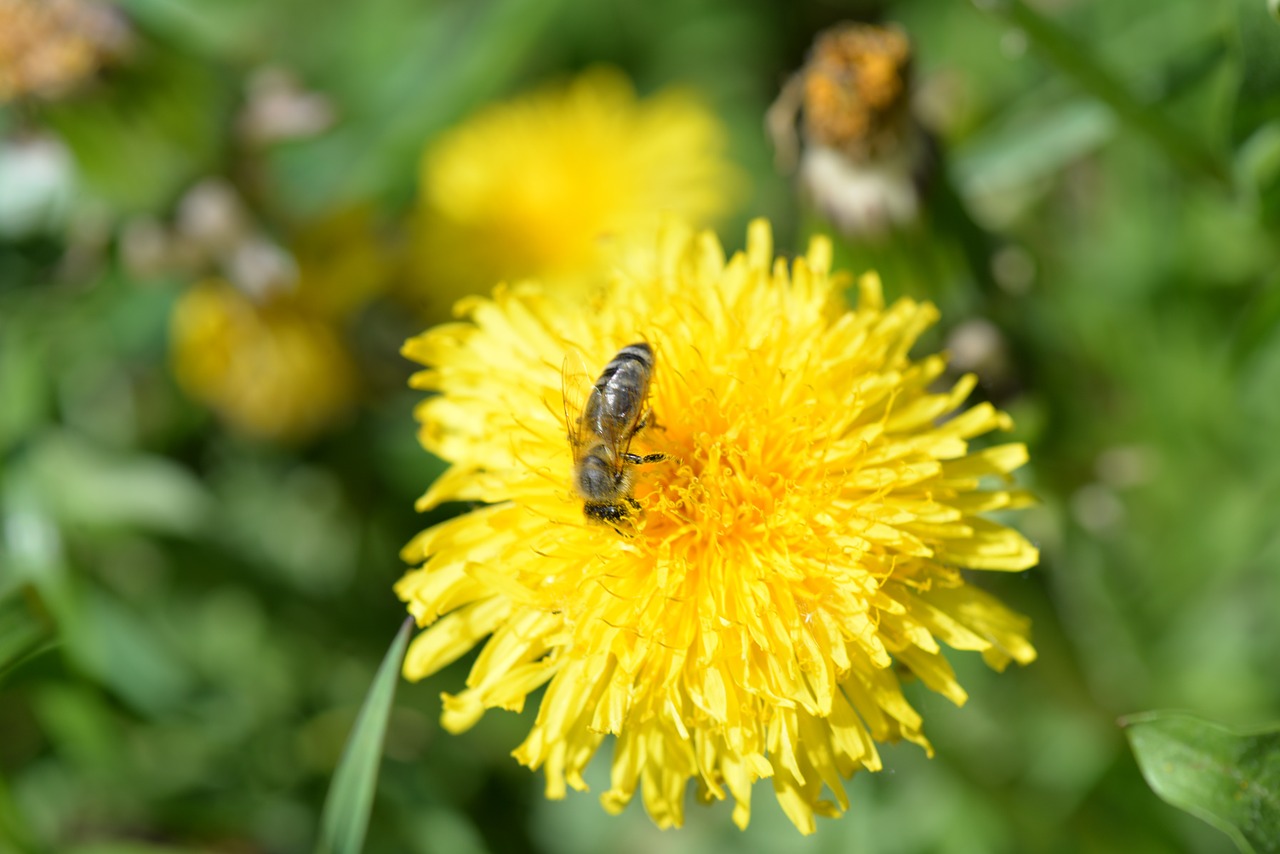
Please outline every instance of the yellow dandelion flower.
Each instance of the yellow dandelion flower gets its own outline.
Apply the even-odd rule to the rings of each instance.
[[[704,802],[732,797],[734,822],[747,826],[753,782],[768,777],[786,814],[805,834],[849,806],[842,781],[861,768],[880,768],[876,742],[907,739],[929,750],[919,715],[900,690],[902,669],[957,704],[966,699],[940,647],[979,651],[993,668],[1034,660],[1027,621],[965,581],[962,569],[1018,571],[1036,564],[1038,553],[1021,535],[981,515],[1029,503],[1007,476],[1027,459],[1021,443],[972,450],[968,440],[1011,423],[986,402],[958,412],[975,383],[970,376],[938,392],[944,357],[910,358],[908,350],[937,316],[933,305],[902,299],[886,307],[877,278],[864,275],[855,311],[841,300],[845,277],[830,274],[831,244],[820,238],[790,266],[773,255],[769,225],[753,223],[746,251],[727,261],[714,235],[666,226],[650,269],[621,273],[596,301],[573,311],[530,284],[461,302],[462,321],[435,328],[406,343],[405,354],[428,367],[414,377],[415,387],[436,392],[418,408],[422,443],[452,466],[420,500],[422,510],[453,499],[486,505],[422,532],[403,552],[415,568],[395,588],[421,626],[403,665],[408,679],[428,677],[484,641],[462,693],[445,696],[443,726],[456,733],[472,726],[488,708],[520,710],[531,692],[545,685],[533,730],[513,754],[526,766],[544,769],[549,798],[585,788],[583,770],[608,736],[613,736],[611,787],[601,797],[606,810],[619,812],[639,789],[647,811],[659,826],[681,825],[689,780]],[[635,436],[632,452],[667,454],[668,461],[635,468],[635,517],[624,529],[588,522],[571,486],[572,458],[562,414],[561,364],[575,350],[601,368],[626,344],[649,341],[657,360],[649,399],[656,423]]]
[[[246,434],[267,440],[292,441],[312,436],[347,412],[354,402],[357,385],[355,368],[336,326],[285,298],[257,302],[225,281],[209,280],[188,290],[175,306],[171,320],[171,359],[177,381],[190,396],[206,404],[234,428]]]
[[[657,224],[659,211],[703,222],[726,211],[736,186],[736,175],[723,156],[727,134],[713,112],[687,91],[669,90],[641,100],[621,72],[595,68],[564,85],[550,87],[486,109],[436,140],[424,154],[421,175],[421,202],[414,274],[416,291],[429,310],[443,316],[457,298],[489,288],[495,281],[532,277],[561,285],[596,267],[602,239]]]

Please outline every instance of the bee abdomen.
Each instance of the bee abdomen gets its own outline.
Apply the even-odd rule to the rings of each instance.
[[[602,389],[616,373],[629,363],[637,363],[642,369],[643,376],[647,377],[652,372],[654,360],[651,347],[645,342],[637,342],[621,349],[603,370],[596,384],[596,389]]]
[[[652,350],[646,342],[640,342],[624,347],[604,369],[596,383],[584,414],[592,430],[602,436],[616,436],[633,427],[642,415],[641,411],[646,400],[654,362]]]

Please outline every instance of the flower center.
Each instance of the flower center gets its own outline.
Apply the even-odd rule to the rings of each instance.
[[[699,542],[742,543],[757,547],[776,535],[797,535],[803,514],[812,510],[814,499],[821,501],[828,487],[817,478],[809,439],[796,419],[782,420],[759,387],[739,389],[707,388],[698,391],[668,410],[680,417],[658,417],[663,429],[648,431],[643,443],[667,454],[670,459],[637,476],[637,497],[645,506],[644,537],[653,541],[692,536]]]

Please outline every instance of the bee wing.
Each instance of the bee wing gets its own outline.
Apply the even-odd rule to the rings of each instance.
[[[575,349],[566,354],[561,370],[564,422],[571,447],[576,449],[580,446],[581,420],[588,399],[594,385],[594,381],[588,371],[582,353]]]

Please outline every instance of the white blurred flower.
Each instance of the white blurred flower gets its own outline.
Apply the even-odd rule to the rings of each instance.
[[[254,144],[267,144],[313,136],[329,128],[336,119],[332,103],[322,95],[305,90],[293,72],[277,67],[267,67],[256,72],[249,80],[246,106],[238,118],[238,130],[244,139]]]
[[[72,201],[76,182],[74,163],[68,150],[59,140],[50,136],[26,136],[0,142],[0,236],[17,237],[51,229],[66,221]]]

